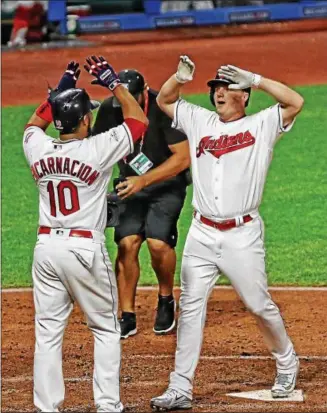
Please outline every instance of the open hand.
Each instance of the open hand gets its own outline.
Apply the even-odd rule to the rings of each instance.
[[[96,78],[90,83],[97,84],[110,89],[112,91],[121,84],[118,76],[111,65],[110,65],[102,55],[98,57],[94,55],[86,59],[88,65],[84,65],[85,70],[90,74]]]
[[[178,82],[183,84],[193,80],[193,77],[195,69],[195,65],[193,61],[187,56],[186,55],[182,55],[181,57],[180,55],[180,59],[175,77]]]
[[[124,199],[140,191],[144,188],[146,184],[144,176],[140,175],[142,176],[135,176],[127,177],[126,180],[120,183],[116,186],[117,194],[121,199]]]
[[[226,66],[222,66],[217,70],[221,78],[225,78],[233,83],[228,86],[229,89],[234,89],[238,90],[245,89],[249,88],[253,86],[258,86],[261,80],[261,76],[248,71],[244,70],[232,65],[228,65]]]
[[[81,72],[79,68],[79,63],[74,61],[72,61],[68,63],[68,64],[65,72],[60,80],[58,85],[56,89],[61,92],[76,87],[76,83],[79,77]]]

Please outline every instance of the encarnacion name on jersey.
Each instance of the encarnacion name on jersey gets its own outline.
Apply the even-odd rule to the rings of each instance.
[[[99,175],[99,171],[95,170],[90,166],[80,162],[80,161],[66,157],[48,157],[35,162],[31,167],[31,169],[34,179],[37,181],[47,175],[56,174],[64,175],[66,174],[78,178],[82,181],[89,185],[92,185]]]

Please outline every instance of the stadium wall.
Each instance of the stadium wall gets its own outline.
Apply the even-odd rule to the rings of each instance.
[[[151,30],[159,28],[191,26],[222,25],[248,23],[269,22],[318,18],[323,18],[327,17],[327,1],[304,1],[297,3],[268,4],[263,6],[247,6],[216,8],[209,10],[193,10],[185,12],[174,12],[160,13],[160,0],[144,0],[144,13],[134,13],[103,15],[84,16],[78,19],[78,29],[80,33],[94,33],[136,30]],[[62,34],[67,33],[67,23],[66,0],[49,0],[48,20],[60,22],[60,26]]]

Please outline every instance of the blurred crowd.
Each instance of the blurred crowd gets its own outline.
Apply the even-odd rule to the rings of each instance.
[[[2,13],[7,13],[14,12],[14,15],[11,33],[9,42],[7,43],[8,47],[24,47],[27,42],[42,41],[47,32],[47,17],[46,12],[48,5],[48,0],[12,0],[8,1],[4,0],[1,3],[1,7]]]
[[[7,44],[10,48],[24,47],[26,43],[37,42],[45,42],[49,40],[57,40],[63,38],[58,24],[47,22],[47,18],[48,0],[1,0],[1,7],[2,15],[12,15],[12,28],[8,24],[11,23],[11,16],[7,22],[7,27],[6,32],[4,30],[5,25],[2,16],[2,40],[6,33],[4,42],[7,42],[10,33],[10,38]],[[301,0],[162,0],[161,5],[161,13],[169,12],[195,10],[209,10],[218,7],[257,6],[268,4],[287,2],[298,2]],[[87,8],[87,14],[96,14],[96,4],[102,6],[101,13],[117,13],[117,3],[112,2],[112,7],[116,9],[110,10],[110,1],[93,2],[91,8],[91,2],[87,0],[68,0],[67,5],[67,10],[69,15],[77,15],[82,16],[85,12],[84,8]],[[135,10],[131,10],[119,3],[121,8],[118,12],[135,12]],[[137,4],[142,8],[142,2],[138,0]],[[77,22],[74,20],[75,26]]]
[[[170,11],[186,11],[191,9],[200,10],[212,9],[218,7],[225,7],[248,6],[261,6],[265,4],[271,4],[287,2],[297,2],[300,0],[282,0],[284,1],[276,0],[162,0],[161,8],[161,12],[164,13]]]

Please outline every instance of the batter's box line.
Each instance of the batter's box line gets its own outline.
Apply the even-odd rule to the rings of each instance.
[[[272,356],[248,355],[227,355],[205,356],[205,355],[200,357],[200,360],[275,360]],[[125,356],[123,354],[123,360],[126,359],[131,360],[136,358],[141,359],[167,359],[174,358],[174,355],[163,355],[137,354],[139,355]],[[318,361],[327,361],[327,356],[322,356],[316,355],[308,356],[304,355],[298,356],[300,360],[309,361],[317,360]]]

